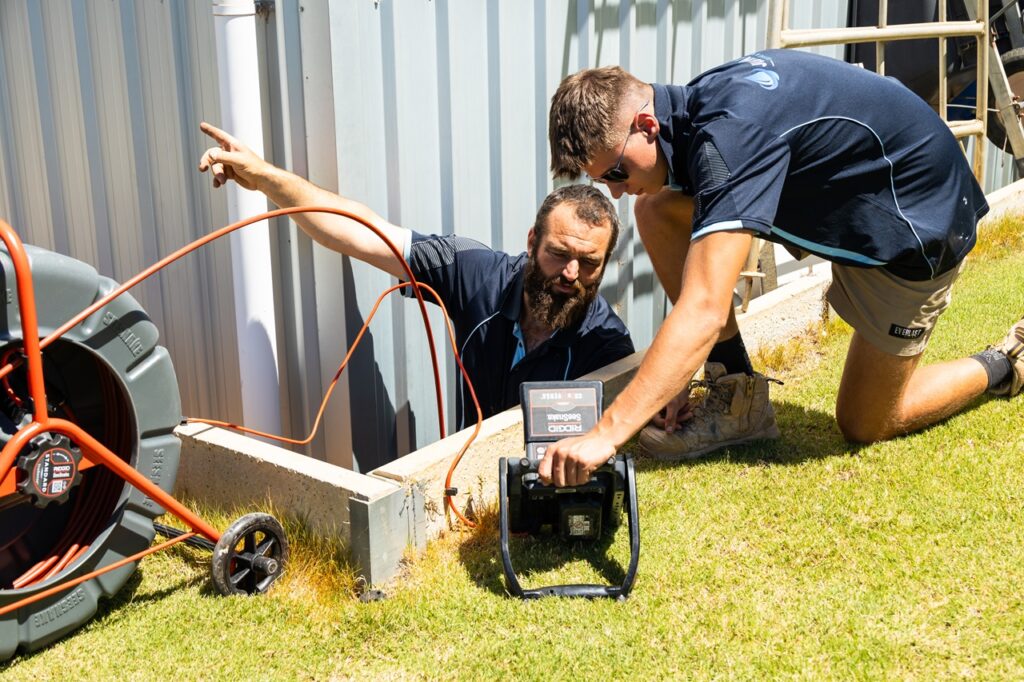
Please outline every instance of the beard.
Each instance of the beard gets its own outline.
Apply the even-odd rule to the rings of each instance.
[[[563,329],[572,327],[583,318],[591,302],[595,299],[598,292],[599,281],[589,286],[582,285],[578,280],[571,283],[564,281],[561,274],[547,279],[539,267],[533,253],[528,255],[524,280],[524,289],[532,316],[552,328]],[[573,292],[569,294],[554,290],[556,284],[573,288]]]

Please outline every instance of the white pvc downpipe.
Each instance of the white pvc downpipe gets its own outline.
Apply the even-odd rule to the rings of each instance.
[[[265,220],[230,234],[235,311],[243,418],[246,426],[273,433],[280,433],[279,381],[269,227]],[[260,157],[264,157],[262,111],[256,39],[255,6],[253,0],[213,0],[213,10],[221,111],[221,120],[218,125],[246,144]],[[225,186],[229,222],[234,222],[268,210],[266,198],[258,192],[245,190],[232,181]]]

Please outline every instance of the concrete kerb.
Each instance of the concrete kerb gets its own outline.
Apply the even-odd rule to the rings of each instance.
[[[312,531],[327,536],[339,537],[349,546],[353,561],[370,584],[383,582],[395,574],[408,547],[424,548],[427,538],[423,494],[417,487],[355,472],[223,429],[197,424],[179,426],[176,432],[183,442],[175,493],[221,508],[244,508],[269,502],[277,509],[306,523]]]
[[[990,193],[986,197],[990,207],[989,213],[983,220],[981,229],[984,229],[984,223],[993,221],[1007,214],[1013,213],[1024,214],[1024,180],[1020,180]]]
[[[444,481],[451,462],[472,431],[465,429],[364,475],[295,454],[287,450],[217,428],[189,424],[178,429],[183,445],[176,491],[210,504],[246,507],[270,499],[276,507],[304,519],[315,531],[338,536],[350,546],[353,559],[371,585],[394,576],[407,549],[420,549],[445,527],[443,508]],[[786,341],[823,318],[825,292],[832,278],[828,264],[818,264],[789,284],[752,301],[738,320],[749,352]],[[516,407],[484,421],[479,436],[466,453],[453,481],[461,509],[469,499],[477,506],[493,503],[497,494],[497,458],[518,455],[523,451],[521,411]],[[606,403],[618,395],[632,377],[644,356],[641,351],[584,378],[603,380]],[[990,195],[990,221],[1009,212],[1024,210],[1024,181],[1019,181]]]
[[[825,293],[832,279],[830,263],[818,263],[805,269],[804,274],[785,285],[750,301],[747,311],[736,316],[745,345],[751,354],[762,348],[777,345],[786,340],[798,336],[816,322],[826,319],[828,307],[825,301]]]

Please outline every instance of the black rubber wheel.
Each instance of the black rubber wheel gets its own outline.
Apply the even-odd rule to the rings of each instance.
[[[1024,100],[1024,48],[1017,48],[1001,55],[1001,57],[1011,92]],[[989,89],[989,110],[987,128],[987,137],[997,148],[1011,152],[1004,127],[996,109],[995,97]]]
[[[212,583],[223,596],[264,594],[283,573],[289,557],[288,543],[282,526],[274,517],[263,513],[252,513],[242,517],[235,522],[223,533],[214,550],[211,565]]]

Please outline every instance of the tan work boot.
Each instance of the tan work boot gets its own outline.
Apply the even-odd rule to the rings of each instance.
[[[740,373],[726,375],[724,364],[711,362],[705,364],[705,379],[691,383],[691,387],[704,386],[707,391],[704,402],[694,408],[694,416],[672,433],[652,424],[642,429],[639,442],[644,451],[653,458],[665,461],[693,459],[722,447],[760,439],[776,439],[780,435],[769,399],[768,381],[777,381],[756,373],[752,376]]]
[[[992,348],[1008,357],[1013,367],[1013,373],[1007,381],[989,391],[992,394],[1000,396],[1015,396],[1021,393],[1024,383],[1024,319],[1020,319],[1010,330],[1004,339]]]

